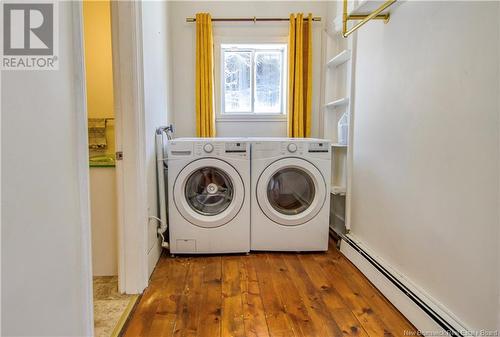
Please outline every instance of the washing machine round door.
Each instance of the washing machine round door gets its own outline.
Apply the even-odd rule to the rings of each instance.
[[[239,212],[243,204],[245,191],[243,181],[237,171],[230,165],[224,161],[211,158],[203,158],[190,163],[181,171],[174,182],[173,193],[174,202],[178,210],[185,219],[194,225],[206,228],[212,228],[222,226],[232,220]]]
[[[260,176],[257,185],[257,201],[263,213],[271,220],[281,225],[288,226],[295,226],[303,224],[315,217],[322,208],[327,196],[327,191],[324,178],[319,170],[312,164],[305,160],[297,158],[286,158],[274,162],[265,169]]]

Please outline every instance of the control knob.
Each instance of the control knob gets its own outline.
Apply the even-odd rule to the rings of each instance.
[[[293,153],[297,151],[297,145],[294,143],[290,143],[287,148],[289,152]]]
[[[211,153],[214,149],[214,146],[212,144],[208,143],[203,146],[203,150],[207,153]]]

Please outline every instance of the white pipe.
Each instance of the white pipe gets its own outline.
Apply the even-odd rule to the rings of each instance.
[[[160,218],[152,217],[157,219],[160,223],[160,227],[158,229],[158,233],[162,239],[162,247],[168,248],[168,242],[165,242],[164,235],[168,227],[166,196],[165,184],[164,167],[164,162],[166,159],[164,155],[163,136],[164,133],[162,127],[157,130],[155,137],[156,139],[156,148],[157,170],[158,194]]]

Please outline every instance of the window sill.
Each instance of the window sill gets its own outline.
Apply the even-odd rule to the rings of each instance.
[[[285,115],[263,115],[259,116],[253,115],[229,116],[222,116],[218,115],[220,116],[216,116],[216,122],[286,122],[287,120],[287,116]]]

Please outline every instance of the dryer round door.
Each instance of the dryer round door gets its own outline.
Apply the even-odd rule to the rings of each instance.
[[[326,198],[326,193],[325,180],[321,173],[314,165],[307,161],[299,158],[285,158],[272,163],[263,171],[258,180],[256,193],[258,204],[265,215],[271,220],[281,225],[290,226],[295,226],[303,224],[315,217],[322,208]]]
[[[232,220],[239,212],[243,204],[245,191],[243,182],[237,171],[230,165],[224,161],[211,158],[204,158],[192,162],[182,169],[174,183],[173,192],[173,198],[177,209],[185,219],[194,225],[205,228],[212,228],[222,226]]]

